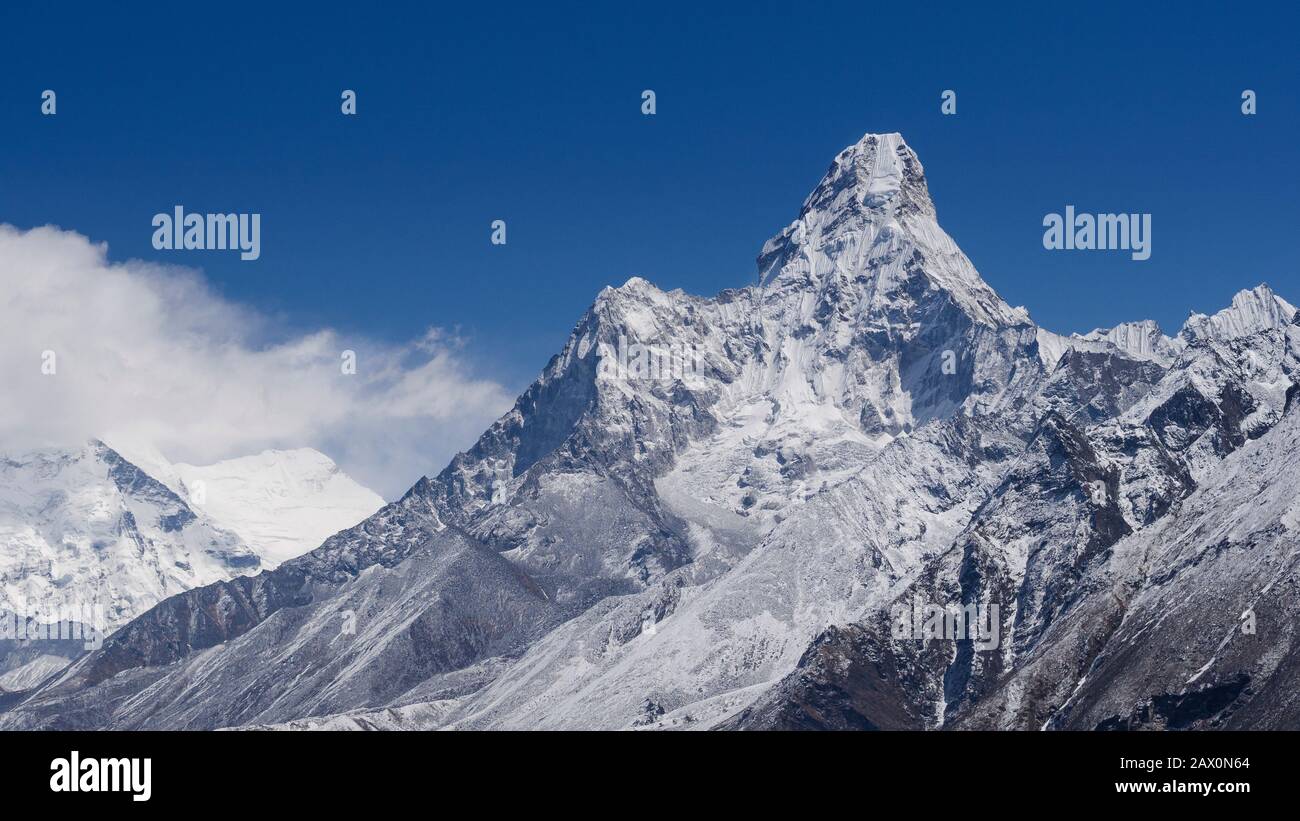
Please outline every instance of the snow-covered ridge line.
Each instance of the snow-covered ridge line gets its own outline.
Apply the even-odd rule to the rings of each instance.
[[[1165,336],[1156,322],[1148,320],[1121,323],[1111,328],[1098,328],[1086,334],[1061,335],[1039,328],[1040,356],[1049,368],[1053,367],[1067,349],[1096,352],[1117,351],[1133,358],[1157,362],[1167,367],[1172,364],[1191,342],[1209,340],[1227,341],[1246,337],[1259,332],[1297,324],[1297,309],[1283,298],[1275,294],[1267,284],[1237,292],[1229,306],[1212,315],[1192,312],[1176,336]]]
[[[1234,297],[1230,306],[1210,316],[1196,313],[1191,314],[1180,332],[1180,337],[1188,341],[1207,339],[1227,340],[1249,336],[1260,331],[1297,324],[1297,308],[1274,292],[1266,283],[1254,288],[1238,292]]]

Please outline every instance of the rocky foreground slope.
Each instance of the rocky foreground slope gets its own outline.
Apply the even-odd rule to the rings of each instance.
[[[919,160],[897,134],[868,135],[839,155],[792,223],[762,248],[759,284],[706,298],[661,291],[640,278],[602,292],[540,377],[470,450],[365,521],[270,571],[170,597],[114,634],[102,648],[10,702],[0,727],[207,728],[242,726],[397,728],[977,728],[1296,726],[1294,621],[1296,378],[1300,337],[1296,308],[1260,285],[1214,316],[1193,316],[1174,338],[1143,322],[1069,338],[1050,333],[998,297],[939,226]],[[898,615],[968,612],[985,618],[983,633],[905,634]]]

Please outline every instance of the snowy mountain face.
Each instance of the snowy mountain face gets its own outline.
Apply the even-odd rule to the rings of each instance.
[[[265,451],[260,454],[223,461],[206,467],[179,463],[171,466],[179,483],[178,491],[191,503],[254,548],[267,569],[319,546],[326,538],[367,518],[383,506],[383,499],[342,472],[332,460],[315,450],[304,448],[293,450]]]
[[[1129,726],[1130,716],[1121,710],[1091,722],[1064,723],[1088,680],[1127,616],[1130,597],[1163,571],[1151,558],[1149,542],[1163,532],[1185,538],[1198,484],[1224,481],[1238,450],[1258,439],[1278,472],[1287,472],[1282,420],[1295,387],[1278,392],[1279,383],[1295,386],[1295,354],[1300,348],[1294,310],[1264,287],[1242,293],[1214,320],[1193,316],[1179,336],[1178,355],[1167,372],[1158,369],[1130,382],[1140,397],[1096,413],[1096,403],[1071,420],[1049,412],[1018,462],[952,547],[869,619],[828,629],[815,640],[792,674],[727,724],[732,727],[963,727],[1012,728]],[[975,652],[971,642],[897,640],[889,614],[916,601],[934,602],[950,610],[999,603],[1001,646],[994,652]],[[1209,699],[1188,692],[1189,680],[1166,680],[1130,705],[1149,726],[1221,726],[1251,673],[1238,669],[1222,676],[1228,685],[1207,684]],[[1147,616],[1146,650],[1185,660],[1191,634],[1201,629],[1188,608],[1180,622],[1164,613]],[[1232,609],[1237,598],[1252,600],[1264,581],[1237,581],[1217,606]],[[1290,631],[1277,630],[1254,646],[1258,652],[1292,654]],[[1175,719],[1150,718],[1152,700],[1197,703],[1199,710],[1167,708]],[[1064,351],[1052,380],[1090,355],[1086,344]],[[1231,613],[1205,613],[1201,623],[1216,626],[1238,619],[1245,605]],[[1214,511],[1216,517],[1241,518],[1243,497]],[[1286,526],[1270,511],[1256,523],[1269,531]],[[1221,577],[1202,576],[1195,585],[1218,589]],[[1116,397],[1115,382],[1107,376],[1095,381]],[[1200,591],[1178,588],[1169,595],[1194,598]],[[1294,711],[1268,721],[1297,721]]]
[[[1215,316],[1193,316],[1172,339],[1148,322],[1066,337],[1036,327],[1024,311],[1006,306],[939,226],[919,160],[897,134],[869,135],[839,154],[791,224],[761,249],[758,284],[709,299],[660,290],[642,279],[604,290],[517,405],[443,471],[315,550],[264,570],[168,598],[0,714],[0,727],[214,728],[224,726],[522,728],[1046,727],[1234,722],[1247,727],[1296,715],[1284,696],[1297,668],[1289,627],[1294,488],[1288,497],[1300,332],[1295,308],[1261,285]],[[897,634],[894,615],[917,606],[985,612],[994,646],[957,635],[924,640]],[[1246,606],[1255,606],[1261,628],[1248,645],[1224,635]],[[1183,601],[1214,610],[1200,629],[1161,610]],[[1201,631],[1196,655],[1178,650],[1190,630]],[[1246,483],[1266,495],[1248,504]]]
[[[0,607],[13,612],[57,618],[64,613],[100,612],[108,630],[116,628],[160,600],[181,591],[259,568],[259,557],[234,534],[203,518],[175,493],[103,444],[95,441],[78,451],[48,451],[0,460],[0,541],[6,546],[0,557]]]
[[[314,450],[274,451],[204,467],[171,465],[152,454],[148,473],[100,441],[74,451],[49,450],[0,459],[0,612],[39,624],[77,623],[101,639],[172,594],[264,569],[311,549],[332,533],[357,523],[382,506],[381,498],[351,481],[328,459]],[[0,633],[0,689],[23,689],[57,670],[97,642],[36,638],[20,642],[16,625],[9,633]]]

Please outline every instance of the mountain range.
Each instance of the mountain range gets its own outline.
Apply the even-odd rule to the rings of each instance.
[[[1300,726],[1297,571],[1300,323],[1296,308],[1263,285],[1241,292],[1216,315],[1193,314],[1172,338],[1148,321],[1068,337],[1045,330],[997,296],[939,224],[920,160],[898,134],[870,134],[838,155],[791,223],[761,248],[757,283],[706,298],[660,289],[639,277],[599,293],[566,342],[510,410],[440,472],[311,551],[254,574],[229,572],[245,559],[239,545],[271,544],[281,512],[245,520],[263,535],[227,542],[194,518],[188,554],[211,564],[221,577],[163,598],[71,664],[0,699],[0,729],[433,728],[462,729],[994,729],[1270,728]],[[990,647],[967,635],[899,636],[893,614],[913,607],[991,613],[999,640]],[[186,517],[164,484],[142,475],[160,530]],[[642,356],[693,360],[668,374],[618,366]]]

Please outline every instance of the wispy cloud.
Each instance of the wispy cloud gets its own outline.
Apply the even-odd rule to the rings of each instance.
[[[169,460],[204,463],[273,447],[315,447],[335,459],[350,475],[391,499],[422,475],[437,470],[510,405],[511,396],[499,383],[471,372],[459,340],[435,328],[405,345],[384,344],[323,329],[293,336],[282,333],[273,318],[218,296],[195,270],[131,261],[109,262],[106,247],[74,232],[50,227],[22,230],[0,224],[0,441],[0,452],[76,444],[90,437],[162,452]],[[343,374],[342,355],[347,349],[356,352],[356,374]],[[54,375],[42,372],[53,351]]]

